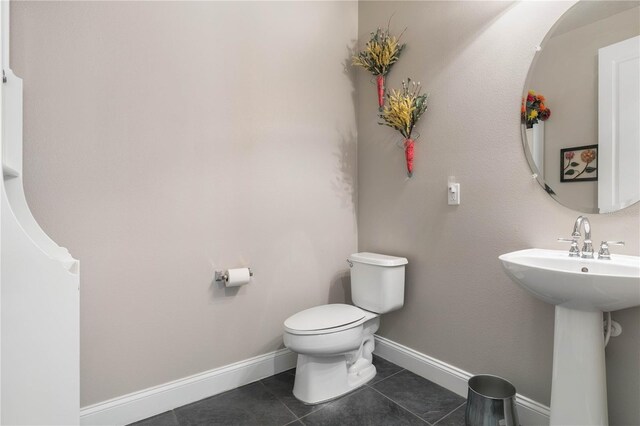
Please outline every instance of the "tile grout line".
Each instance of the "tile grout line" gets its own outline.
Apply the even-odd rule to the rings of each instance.
[[[285,426],[294,422],[299,421],[304,424],[302,419],[310,415],[320,411],[331,405],[342,397],[337,398],[329,402],[325,403],[325,405],[302,416],[298,416],[287,406],[285,402],[280,399],[279,397],[272,393],[266,385],[260,380],[261,384],[266,388],[268,392],[274,396],[280,402],[286,407],[288,411],[292,413],[295,417],[295,419],[285,425]],[[359,392],[359,390],[356,390],[351,393],[343,396],[344,397]]]
[[[465,400],[463,403],[458,406],[453,410],[435,422],[434,425],[435,426],[447,417],[451,415],[460,408],[465,405],[466,405],[467,401]]]
[[[297,420],[304,424],[305,424],[303,421],[304,418],[309,416],[310,415],[321,411],[330,405],[332,405],[334,401],[332,401],[314,411],[312,411],[302,416],[297,418]]]
[[[366,386],[365,384],[361,389],[357,389],[351,392],[333,400],[328,402],[324,403],[324,405],[316,410],[314,410],[302,416],[298,416],[288,407],[284,401],[283,401],[277,396],[271,392],[267,386],[263,383],[263,379],[259,382],[266,388],[268,392],[277,398],[296,418],[290,422],[285,425],[285,426],[294,422],[299,421],[304,424],[302,419],[310,415],[320,411],[331,405],[342,398],[357,393]],[[295,376],[293,373],[288,373],[290,374]]]
[[[423,422],[430,426],[435,426],[466,404],[466,400],[456,407],[451,411],[432,423],[424,419],[403,405],[394,400],[390,397],[386,395],[381,391],[373,387],[378,384],[407,370],[401,367],[401,369],[385,377],[374,383],[370,382],[366,384],[358,389],[343,396],[327,403],[322,407],[301,416],[299,416],[277,395],[264,383],[265,378],[257,380],[261,385],[264,390],[284,406],[286,410],[292,414],[295,418],[283,425],[289,425],[298,422],[304,425],[306,424],[303,419],[314,413],[322,411],[328,406],[334,405],[339,400],[350,395],[354,395],[367,388],[373,389],[377,393],[381,395],[397,406],[406,411]],[[216,398],[236,390],[241,387],[238,387],[204,399]],[[176,409],[171,409],[171,413],[178,426],[182,425],[177,415]],[[284,373],[295,376],[296,375],[288,370]]]
[[[401,370],[394,373],[375,382],[369,382],[365,384],[365,386],[372,387],[372,386],[382,382],[387,379],[396,375],[404,371],[405,371],[405,369],[401,369]]]
[[[321,411],[335,402],[339,400],[344,397],[358,393],[366,387],[371,388],[372,385],[379,383],[387,379],[400,373],[406,369],[402,368],[400,370],[374,383],[368,383],[361,387],[361,388],[340,397],[332,401],[327,403],[324,406],[299,417],[289,409],[283,401],[281,401],[289,411],[296,415],[296,419],[291,422],[286,424],[290,424],[294,422],[299,421],[304,425],[303,418],[307,417],[312,414]],[[409,410],[387,397],[387,396],[376,390],[379,393],[411,414],[430,425],[430,424]],[[261,379],[261,383],[266,387],[266,386]],[[281,400],[278,398],[279,402]],[[295,375],[291,373],[290,374]]]
[[[314,413],[318,412],[331,405],[342,397],[336,399],[328,403],[322,407],[316,410],[310,412],[302,416],[298,416],[277,396],[271,392],[268,388],[263,382],[264,378],[259,381],[267,390],[270,393],[278,399],[296,418],[284,426],[299,421],[304,425],[305,424],[302,419]],[[371,387],[371,385],[379,383],[402,372],[407,369],[401,368],[400,370],[374,383],[367,383],[358,390],[342,396],[344,397],[351,394],[355,394],[366,387]],[[407,411],[411,414],[415,416],[417,415],[408,410],[404,407],[382,394],[377,390],[375,391],[379,393],[384,396],[391,401]],[[284,372],[295,377],[295,373],[292,373],[290,369]],[[417,416],[420,420],[425,421],[418,416]]]
[[[297,419],[298,420],[304,424],[303,420],[304,418],[321,411],[339,401],[344,397],[348,397],[352,395],[354,395],[362,391],[365,387],[366,386],[362,386],[361,388],[353,390],[353,391],[349,393],[325,403],[324,402],[325,405],[318,409],[314,411],[312,411],[302,416]]]
[[[262,379],[258,381],[260,382],[260,383],[267,392],[271,395],[286,408],[286,410],[290,412],[294,417],[294,419],[290,422],[286,423],[285,425],[295,422],[295,421],[299,420],[299,418],[282,400],[276,395],[263,383],[263,379]]]
[[[397,405],[403,409],[416,417],[428,425],[433,426],[433,425],[407,408],[392,399],[378,390],[372,387],[368,387],[378,393],[393,403]]]
[[[402,369],[402,370],[391,375],[386,378],[379,381],[374,384],[371,388],[377,391],[386,397],[393,402],[397,404],[426,422],[431,425],[434,426],[441,421],[446,417],[447,417],[462,406],[467,403],[466,397],[464,400],[459,406],[457,406],[451,411],[446,414],[442,417],[437,420],[433,423],[430,423],[418,415],[414,413],[410,410],[390,397],[386,395],[381,391],[372,387],[379,383],[380,383],[390,377],[397,375],[403,371],[407,371],[412,374],[416,374],[406,369]],[[429,379],[424,379],[432,383]],[[436,386],[443,387],[438,385]]]
[[[175,413],[175,409],[171,409],[173,410],[170,410],[172,414],[174,419],[177,426],[181,426],[181,424],[179,420],[176,411]]]

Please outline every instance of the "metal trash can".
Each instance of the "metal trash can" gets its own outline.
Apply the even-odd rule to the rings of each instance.
[[[468,380],[468,395],[465,422],[466,426],[520,426],[515,403],[516,389],[511,383],[504,379],[493,375],[477,375]]]

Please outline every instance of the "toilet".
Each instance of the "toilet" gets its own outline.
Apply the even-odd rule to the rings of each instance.
[[[284,345],[298,355],[295,380],[293,392],[294,396],[306,404],[316,404],[334,399],[358,388],[373,379],[377,373],[372,361],[372,354],[375,345],[374,334],[378,329],[381,314],[402,308],[404,300],[405,266],[408,262],[406,258],[390,256],[381,254],[364,252],[351,255],[347,261],[351,268],[351,293],[355,306],[344,304],[330,304],[318,306],[298,312],[284,321]]]

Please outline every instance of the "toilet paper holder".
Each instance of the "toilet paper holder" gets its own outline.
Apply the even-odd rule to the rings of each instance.
[[[227,282],[228,280],[228,275],[227,271],[217,270],[215,272],[215,281],[222,281]],[[251,269],[252,268],[247,268],[249,271],[249,276],[253,278],[253,273]]]

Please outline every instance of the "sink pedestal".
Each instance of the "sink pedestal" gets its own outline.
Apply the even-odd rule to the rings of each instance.
[[[608,425],[605,362],[603,330],[603,312],[596,310],[578,310],[556,305],[555,311],[554,345],[550,425]]]
[[[602,313],[640,306],[640,257],[635,256],[615,255],[608,260],[571,257],[564,251],[537,249],[526,249],[499,256],[506,273],[512,280],[538,298],[555,306],[555,327],[550,425],[608,425],[603,325]]]

